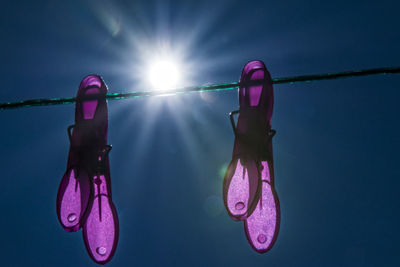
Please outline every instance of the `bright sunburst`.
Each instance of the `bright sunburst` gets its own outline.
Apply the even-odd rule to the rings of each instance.
[[[147,79],[154,89],[159,90],[166,90],[176,88],[179,84],[181,80],[181,74],[179,68],[179,64],[171,60],[161,59],[163,60],[158,60],[151,64],[150,65],[148,70]]]

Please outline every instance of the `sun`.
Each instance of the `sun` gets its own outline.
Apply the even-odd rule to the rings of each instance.
[[[176,88],[179,84],[181,80],[181,75],[179,67],[179,64],[171,60],[157,60],[149,66],[147,77],[148,81],[152,87],[156,90],[166,90]]]

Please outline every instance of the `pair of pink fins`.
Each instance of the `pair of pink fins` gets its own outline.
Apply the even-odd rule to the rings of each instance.
[[[231,112],[230,117],[235,136],[233,156],[225,175],[223,186],[223,198],[226,209],[230,217],[236,221],[243,221],[246,236],[253,249],[260,253],[264,253],[271,249],[275,242],[278,234],[280,222],[280,214],[279,201],[274,186],[274,179],[272,145],[272,138],[276,132],[271,129],[271,123],[273,108],[273,90],[271,77],[263,62],[257,60],[247,63],[243,69],[240,81],[239,94],[240,110]],[[239,113],[236,126],[233,116],[235,113]]]
[[[69,127],[68,131],[70,142],[70,148],[66,172],[61,181],[57,196],[57,213],[59,221],[65,230],[69,232],[75,232],[82,228],[84,243],[91,258],[98,264],[104,264],[111,260],[116,248],[118,240],[118,217],[111,196],[111,186],[108,154],[112,147],[107,144],[108,116],[106,97],[108,89],[101,77],[96,75],[90,75],[82,80],[76,97],[75,120],[75,125]]]

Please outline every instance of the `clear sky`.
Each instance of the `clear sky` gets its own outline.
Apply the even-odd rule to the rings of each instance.
[[[230,91],[137,99],[109,102],[109,143],[113,145],[110,156],[113,199],[118,211],[120,223],[120,240],[114,257],[108,266],[399,266],[400,236],[400,176],[399,75],[382,75],[370,77],[276,86],[273,128],[278,131],[274,138],[275,182],[281,205],[281,228],[276,244],[270,252],[259,256],[246,242],[242,224],[229,219],[221,201],[223,171],[231,159],[233,135],[227,114],[238,107],[237,91]],[[101,74],[112,93],[147,89],[146,72],[148,62],[160,55],[169,55],[180,60],[185,85],[238,81],[244,63],[254,59],[263,60],[274,77],[400,65],[399,1],[389,1],[205,1],[195,0],[79,1],[2,1],[0,8],[0,102],[34,98],[74,96],[81,79],[89,73]],[[58,223],[55,203],[58,186],[65,169],[69,145],[66,128],[73,123],[74,105],[65,105],[0,111],[1,190],[0,199],[0,254],[2,266],[95,266],[85,251],[81,233],[66,233]]]

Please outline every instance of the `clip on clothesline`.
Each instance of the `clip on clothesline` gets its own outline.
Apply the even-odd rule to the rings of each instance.
[[[68,134],[70,146],[66,171],[60,183],[56,203],[58,219],[63,228],[69,232],[75,232],[82,229],[83,239],[89,256],[98,264],[105,264],[112,258],[118,242],[119,230],[118,215],[112,199],[109,155],[112,146],[107,144],[108,120],[108,111],[107,102],[104,97],[107,92],[107,87],[100,76],[88,75],[81,83],[78,89],[75,113],[75,124],[68,127]],[[97,100],[84,100],[84,96],[97,95]]]
[[[57,214],[61,226],[68,232],[75,232],[82,229],[85,246],[90,257],[98,264],[105,264],[111,260],[116,250],[119,236],[119,225],[117,211],[112,199],[109,154],[111,147],[107,142],[108,122],[107,100],[192,92],[227,90],[238,88],[239,102],[239,110],[231,112],[230,117],[235,137],[232,159],[225,173],[223,185],[223,197],[226,210],[233,220],[243,222],[246,236],[251,247],[259,253],[265,253],[273,247],[278,235],[280,223],[280,209],[278,196],[275,190],[272,145],[272,139],[275,133],[271,126],[273,103],[273,84],[291,83],[379,74],[400,73],[400,67],[363,70],[272,79],[263,61],[255,60],[245,65],[239,82],[189,87],[164,91],[156,91],[107,94],[108,89],[102,78],[97,75],[89,75],[82,80],[76,97],[69,98],[37,99],[0,104],[0,109],[7,109],[36,106],[67,104],[76,102],[75,109],[75,125],[67,127],[70,146],[66,171],[61,180],[56,200]],[[238,114],[237,124],[233,118],[233,114]]]
[[[105,264],[111,260],[117,247],[119,235],[119,226],[117,210],[112,200],[109,155],[111,148],[107,143],[108,119],[108,110],[106,98],[107,88],[102,78],[97,75],[89,75],[83,79],[79,86],[76,98],[75,113],[75,124],[68,127],[68,135],[70,142],[67,169],[60,182],[56,203],[58,219],[65,231],[72,232],[82,230],[84,243],[88,253],[94,262],[101,264]],[[264,253],[271,249],[277,237],[280,223],[280,214],[279,201],[274,186],[272,147],[272,138],[275,132],[271,127],[273,100],[272,79],[263,62],[256,60],[248,63],[244,68],[240,79],[239,98],[240,110],[231,113],[239,114],[237,125],[231,115],[232,124],[235,136],[235,141],[232,160],[225,174],[223,186],[224,203],[230,217],[234,220],[244,222],[246,236],[251,246],[259,253]]]
[[[295,76],[271,79],[273,84],[279,84],[305,82],[355,77],[382,74],[391,74],[400,73],[400,67],[388,67],[384,68],[380,68],[348,71],[331,73]],[[243,82],[232,82],[234,83],[215,84],[199,86],[193,86],[161,91],[143,91],[123,93],[114,93],[108,94],[104,97],[109,100],[118,100],[132,98],[151,96],[155,96],[206,91],[217,91],[237,89],[241,86],[248,85],[248,83],[244,84]],[[35,99],[25,100],[21,101],[0,103],[0,110],[12,109],[25,107],[38,106],[58,105],[75,103],[77,99],[73,96],[68,98],[57,98]],[[263,81],[253,80],[250,85],[261,85]],[[92,99],[89,95],[86,99]]]

